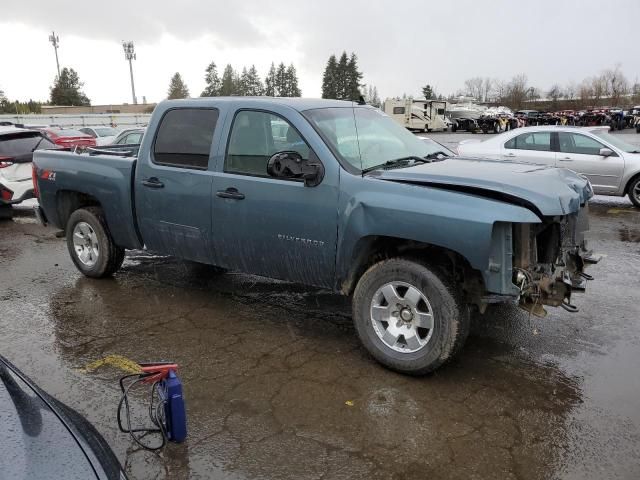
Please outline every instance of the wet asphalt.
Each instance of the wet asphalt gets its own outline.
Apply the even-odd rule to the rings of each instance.
[[[264,479],[638,479],[640,474],[640,214],[626,199],[596,197],[591,205],[591,246],[605,258],[587,271],[595,277],[585,293],[575,295],[578,314],[550,308],[547,318],[530,317],[512,305],[490,309],[485,316],[474,316],[471,336],[459,359],[429,377],[413,378],[390,372],[374,362],[356,340],[348,300],[325,291],[233,273],[219,275],[167,257],[152,256],[140,251],[128,252],[123,268],[110,280],[85,279],[70,262],[64,241],[24,212],[0,226],[0,352],[47,391],[86,416],[105,437],[133,479],[169,478]],[[158,455],[141,450],[117,429],[115,415],[119,394],[117,379],[124,373],[110,363],[86,373],[84,366],[112,354],[137,361],[172,360],[179,363],[187,405],[189,436],[185,445],[171,444]],[[465,136],[435,133],[433,137],[451,145]],[[133,406],[144,415],[146,396],[134,394]]]

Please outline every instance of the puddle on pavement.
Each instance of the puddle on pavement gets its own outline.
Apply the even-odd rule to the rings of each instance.
[[[640,242],[640,229],[636,229],[624,226],[619,229],[619,236],[621,241],[626,242],[632,242],[636,243]]]
[[[318,478],[404,478],[434,475],[446,468],[460,478],[487,477],[501,471],[501,478],[525,475],[529,478],[548,478],[560,462],[567,443],[567,421],[573,408],[581,402],[580,382],[563,374],[554,364],[534,365],[514,354],[514,347],[485,337],[471,337],[459,361],[426,379],[401,376],[382,368],[368,356],[355,337],[346,300],[321,290],[233,274],[195,277],[183,264],[166,258],[159,264],[135,257],[114,280],[98,281],[81,278],[51,297],[49,308],[53,323],[56,348],[73,370],[112,353],[139,361],[167,359],[180,363],[188,410],[189,438],[186,445],[173,445],[161,456],[123,449],[129,440],[109,425],[110,442],[126,460],[129,472],[178,478],[219,473],[221,478]],[[109,369],[79,375],[77,405],[106,411],[109,418],[117,401],[116,381],[120,373]],[[145,408],[140,396],[138,408]]]

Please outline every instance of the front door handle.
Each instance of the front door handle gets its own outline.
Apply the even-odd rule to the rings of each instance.
[[[561,161],[572,161],[572,158],[570,157],[564,157],[559,159]]]
[[[504,156],[509,157],[515,157],[517,156],[513,153],[507,153],[509,154],[505,154]]]
[[[241,200],[245,198],[245,195],[239,192],[238,191],[235,187],[230,187],[225,190],[223,190],[217,191],[216,195],[219,197],[232,199]]]
[[[164,184],[156,177],[151,177],[142,181],[142,185],[151,188],[163,188]]]

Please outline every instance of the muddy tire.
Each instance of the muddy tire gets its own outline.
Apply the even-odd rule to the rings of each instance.
[[[635,178],[631,180],[627,189],[627,194],[632,203],[638,208],[640,208],[640,175]]]
[[[71,257],[78,270],[88,277],[99,278],[110,276],[120,268],[124,260],[125,250],[115,244],[108,230],[103,211],[100,207],[87,207],[77,210],[72,213],[67,223],[66,230],[66,236],[67,246]]]
[[[355,291],[352,304],[354,324],[360,339],[371,355],[386,367],[405,374],[420,375],[432,372],[454,358],[464,344],[469,332],[469,309],[459,294],[459,290],[447,277],[431,267],[409,259],[396,258],[379,262],[368,269],[360,279]]]

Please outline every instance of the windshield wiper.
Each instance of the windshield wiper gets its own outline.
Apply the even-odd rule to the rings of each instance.
[[[402,166],[412,166],[419,163],[428,163],[432,161],[426,157],[411,156],[403,157],[387,161],[381,164],[366,168],[362,170],[362,174],[370,172],[374,170],[397,167]]]

